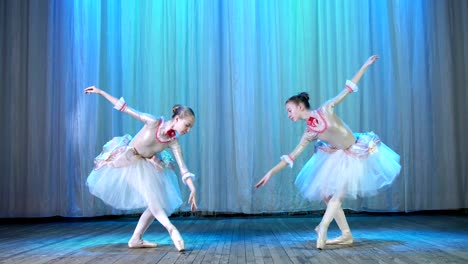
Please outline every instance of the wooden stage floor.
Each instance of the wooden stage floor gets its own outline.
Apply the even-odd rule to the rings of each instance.
[[[21,219],[0,219],[0,263],[24,263],[28,264],[51,263],[79,264],[86,263],[129,263],[133,264],[148,263],[356,263],[468,263],[468,215],[464,214],[352,214],[347,217],[356,241],[352,246],[330,246],[320,251],[315,248],[316,235],[313,230],[320,220],[321,215],[287,216],[177,217],[171,219],[184,238],[187,250],[183,253],[177,253],[165,229],[155,221],[147,232],[144,239],[159,243],[158,247],[153,249],[129,249],[126,244],[137,222],[137,217],[83,218],[77,219],[61,218],[27,220]],[[337,236],[340,232],[333,221],[329,231],[329,237]]]

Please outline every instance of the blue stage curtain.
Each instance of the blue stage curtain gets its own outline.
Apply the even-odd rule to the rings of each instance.
[[[91,0],[2,0],[0,6],[0,135],[3,140],[0,151],[0,217],[91,216],[128,213],[110,208],[88,192],[85,181],[103,144],[114,136],[137,133],[142,124],[114,110],[106,100],[94,95],[83,95],[86,86],[96,85],[117,97],[123,96],[131,106],[141,111],[170,118],[173,104],[180,103],[192,107],[196,113],[196,123],[191,132],[180,139],[187,165],[197,176],[199,209],[206,213],[248,213],[309,211],[325,208],[322,203],[304,201],[293,184],[296,175],[313,153],[312,145],[297,159],[293,169],[286,169],[274,176],[267,186],[255,191],[253,185],[273,166],[296,146],[305,127],[305,122],[293,123],[288,120],[284,105],[286,98],[303,91],[310,93],[312,108],[336,95],[370,55],[378,54],[382,57],[362,78],[359,92],[348,97],[337,109],[338,114],[356,132],[375,131],[388,146],[401,155],[402,172],[391,188],[374,197],[345,202],[344,207],[360,211],[410,211],[467,208],[468,140],[466,136],[468,105],[468,1],[415,0],[411,1],[357,0],[259,1]],[[181,183],[184,199],[188,198],[187,187]],[[189,211],[185,204],[180,211]]]

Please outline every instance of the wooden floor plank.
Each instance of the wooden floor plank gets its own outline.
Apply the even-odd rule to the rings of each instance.
[[[60,264],[109,263],[113,264],[134,263],[186,264],[191,263],[237,263],[241,264],[268,263],[347,263],[351,264],[372,263],[468,263],[468,215],[453,215],[358,214],[347,217],[356,242],[350,246],[329,246],[324,250],[315,249],[316,237],[314,228],[320,221],[320,215],[272,217],[178,217],[171,219],[184,238],[187,250],[183,253],[177,252],[166,230],[156,221],[147,231],[144,239],[158,243],[158,247],[153,249],[129,249],[127,243],[137,222],[137,218],[129,217],[102,219],[66,219],[47,221],[12,223],[15,221],[0,222],[0,263],[51,264]],[[334,222],[330,227],[328,235],[332,237],[341,234]]]

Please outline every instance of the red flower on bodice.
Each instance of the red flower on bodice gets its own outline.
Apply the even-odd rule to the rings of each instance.
[[[318,125],[318,119],[312,116],[308,119],[307,124],[308,126],[315,127]]]
[[[170,138],[175,137],[176,133],[175,132],[173,129],[169,129],[166,133],[166,136]]]

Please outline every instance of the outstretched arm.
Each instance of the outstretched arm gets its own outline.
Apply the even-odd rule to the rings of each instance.
[[[119,100],[106,92],[94,86],[90,86],[90,87],[85,88],[84,91],[85,94],[89,94],[94,93],[102,96],[105,98],[115,106],[118,102]]]
[[[265,185],[269,181],[272,176],[282,170],[287,164],[287,162],[283,160],[281,160],[278,164],[265,174],[263,178],[255,185],[256,190],[257,189]]]
[[[188,186],[191,192],[189,197],[188,202],[191,206],[191,210],[193,211],[197,209],[196,196],[196,189],[193,182],[193,178],[196,176],[188,170],[184,161],[182,151],[180,146],[178,142],[176,141],[170,144],[170,146],[172,150],[179,167],[183,182]]]
[[[345,89],[344,87],[343,91],[334,98],[329,101],[329,103],[331,103],[333,107],[340,103],[347,95],[357,90],[357,84],[369,66],[373,64],[379,57],[378,55],[374,55],[370,57],[367,60],[361,67],[351,80],[346,82]]]
[[[300,142],[296,147],[289,155],[285,155],[281,157],[281,161],[269,171],[265,174],[265,175],[255,186],[256,190],[257,189],[262,186],[263,186],[269,181],[272,176],[280,171],[288,165],[292,167],[295,159],[303,152],[306,147],[311,141],[315,139],[316,135],[317,134],[309,134],[307,131],[303,136]]]
[[[142,113],[138,111],[127,106],[125,102],[124,102],[122,97],[120,100],[116,98],[104,91],[94,86],[91,86],[84,89],[84,93],[87,94],[92,94],[90,93],[98,94],[102,96],[108,100],[109,102],[113,104],[116,109],[122,112],[124,112],[136,119],[137,119],[147,124],[150,122],[153,122],[157,120],[152,116],[148,114]]]
[[[359,70],[354,76],[351,81],[356,84],[358,83],[362,76],[364,74],[368,67],[372,65],[375,61],[379,59],[379,56],[377,55],[372,55],[372,56],[368,58],[366,62],[363,64]]]

